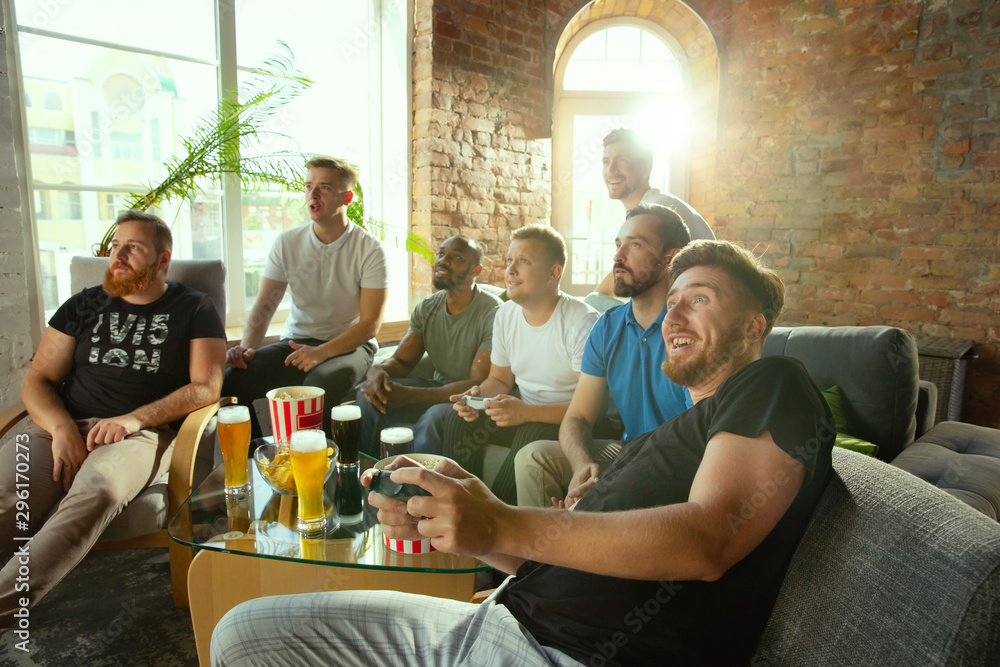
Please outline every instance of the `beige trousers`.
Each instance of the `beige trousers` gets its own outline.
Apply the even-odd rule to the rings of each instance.
[[[63,493],[62,482],[52,482],[53,463],[51,436],[28,418],[21,433],[0,449],[0,564],[0,631],[15,624],[15,612],[34,605],[82,560],[110,522],[137,495],[165,472],[169,465],[169,456],[164,456],[176,433],[167,426],[139,431],[120,442],[96,447],[85,459],[68,493]],[[76,421],[84,438],[97,419]]]
[[[551,440],[542,440],[529,443],[517,453],[514,463],[518,506],[541,507],[552,507],[551,498],[565,499],[573,471],[558,442]],[[592,441],[590,452],[592,460],[604,469],[617,455],[621,448],[621,442],[601,439]]]

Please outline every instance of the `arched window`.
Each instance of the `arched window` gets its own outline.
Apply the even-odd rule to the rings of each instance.
[[[43,106],[45,110],[52,111],[63,111],[63,99],[59,94],[53,91],[50,91],[45,93],[43,100]]]
[[[602,176],[603,138],[612,130],[623,126],[639,131],[652,145],[654,156],[650,185],[686,200],[688,195],[690,120],[686,61],[683,50],[665,30],[654,23],[632,19],[614,19],[592,23],[570,39],[555,67],[553,150],[553,224],[566,236],[571,254],[562,287],[567,292],[582,295],[590,292],[611,269],[615,235],[624,219],[625,209],[620,201],[610,199]]]

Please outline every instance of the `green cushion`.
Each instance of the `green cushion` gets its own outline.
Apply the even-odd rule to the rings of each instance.
[[[822,392],[830,408],[834,418],[838,433],[834,445],[874,457],[878,451],[878,446],[854,436],[855,428],[852,419],[848,400],[842,394],[839,385],[835,385]]]
[[[840,447],[854,451],[873,457],[877,455],[879,447],[877,445],[849,435],[837,433],[834,445]]]

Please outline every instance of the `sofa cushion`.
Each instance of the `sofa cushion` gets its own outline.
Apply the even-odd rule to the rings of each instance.
[[[853,435],[855,429],[851,415],[849,402],[841,393],[839,386],[835,385],[821,392],[830,408],[836,424],[837,433],[834,445],[874,457],[878,451],[878,446]]]
[[[882,326],[860,327],[832,327],[803,326],[799,327],[775,327],[765,342],[763,356],[784,355],[800,359],[815,383],[822,388],[837,385],[850,400],[855,436],[879,446],[879,458],[889,461],[913,441],[916,428],[916,411],[918,390],[916,346],[912,335],[900,329]]]
[[[995,520],[1000,518],[1000,430],[958,422],[942,422],[935,426],[893,460],[892,464],[949,493]]]
[[[793,557],[752,663],[771,665],[1000,665],[1000,526],[949,495],[888,464],[846,450],[833,449],[834,474]]]

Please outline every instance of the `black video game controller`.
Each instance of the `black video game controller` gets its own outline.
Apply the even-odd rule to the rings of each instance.
[[[387,497],[397,500],[404,500],[416,496],[431,496],[430,492],[417,485],[411,484],[401,484],[393,481],[390,476],[393,471],[387,470],[375,470],[372,476],[369,489]]]

